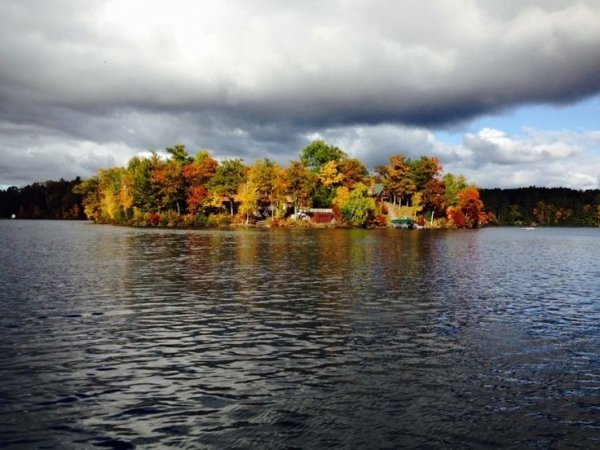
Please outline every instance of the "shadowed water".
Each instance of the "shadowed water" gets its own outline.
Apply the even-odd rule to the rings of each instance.
[[[0,446],[40,448],[201,448],[444,448],[528,447],[537,448],[600,447],[600,229],[488,229],[472,231],[328,230],[255,230],[199,231],[143,230],[63,222],[0,221]]]

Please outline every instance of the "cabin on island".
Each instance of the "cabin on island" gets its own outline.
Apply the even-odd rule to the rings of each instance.
[[[312,222],[318,224],[329,224],[334,220],[334,216],[333,209],[329,208],[311,208],[308,212]]]
[[[293,214],[295,209],[294,206],[294,201],[292,197],[286,194],[285,198],[285,202],[282,206],[284,212],[284,216],[287,217]]]
[[[379,202],[389,201],[389,196],[383,184],[381,183],[376,183],[369,189],[370,193],[375,199],[378,203]]]

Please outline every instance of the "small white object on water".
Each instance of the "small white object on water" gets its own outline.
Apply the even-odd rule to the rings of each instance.
[[[16,215],[14,214],[12,214],[11,219],[16,219]]]

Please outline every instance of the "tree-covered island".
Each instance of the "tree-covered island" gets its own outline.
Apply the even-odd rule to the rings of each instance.
[[[438,158],[425,156],[412,160],[400,154],[391,156],[388,164],[379,166],[372,174],[360,160],[349,157],[343,150],[322,140],[315,140],[302,150],[299,159],[284,167],[264,157],[247,166],[241,159],[229,159],[219,162],[207,151],[200,151],[191,157],[182,144],[166,148],[166,158],[153,151],[149,157],[132,157],[126,166],[102,169],[94,176],[81,182],[74,191],[82,196],[86,216],[93,222],[141,226],[197,227],[260,223],[269,226],[308,226],[311,222],[360,227],[389,225],[391,219],[407,217],[420,226],[443,228],[474,228],[489,222],[490,218],[485,212],[477,187],[468,183],[463,176],[443,174]]]

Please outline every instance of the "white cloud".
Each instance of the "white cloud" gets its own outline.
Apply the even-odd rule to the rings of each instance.
[[[386,164],[389,156],[400,153],[412,158],[426,155],[439,157],[446,172],[465,175],[468,179],[482,187],[520,187],[534,185],[541,186],[568,187],[576,189],[600,189],[600,157],[596,151],[598,132],[547,131],[524,128],[522,135],[512,136],[500,130],[485,128],[476,133],[466,133],[462,144],[452,145],[443,142],[431,131],[424,128],[386,125],[372,126],[331,128],[310,134],[306,139],[323,138],[347,151],[351,156],[359,158],[373,168],[378,164]]]
[[[323,138],[364,162],[372,169],[378,164],[386,164],[390,155],[401,153],[414,159],[426,155],[439,157],[446,172],[462,174],[481,187],[560,186],[581,189],[600,189],[599,171],[600,159],[595,150],[598,146],[598,131],[580,133],[524,129],[523,134],[512,136],[500,130],[485,128],[476,133],[466,134],[462,144],[451,145],[440,140],[434,132],[424,128],[389,125],[332,127],[305,132],[301,129],[235,129],[232,134],[220,134],[216,130],[199,128],[196,134],[187,137],[175,134],[163,136],[164,145],[149,147],[138,147],[122,141],[95,142],[79,138],[72,138],[52,130],[3,122],[0,126],[0,134],[4,136],[3,145],[0,149],[0,177],[5,185],[15,184],[20,185],[33,181],[91,175],[100,168],[124,165],[129,158],[151,148],[160,149],[181,142],[198,142],[196,146],[188,145],[188,151],[193,154],[201,148],[210,148],[218,159],[243,156],[247,163],[266,156],[285,165],[292,159],[297,159],[301,149],[313,139]],[[132,129],[150,134],[144,138],[150,141],[161,142],[161,134],[176,129],[175,122],[182,121],[188,124],[184,129],[193,128],[193,117],[125,115],[118,116],[123,123],[124,136]],[[244,147],[243,154],[235,150]],[[287,144],[281,144],[287,138]]]
[[[512,136],[499,130],[485,128],[474,134],[466,134],[462,145],[465,157],[461,160],[452,162],[450,168],[460,167],[469,178],[483,187],[514,187],[535,185],[539,186],[568,187],[576,189],[600,189],[600,175],[597,169],[600,165],[600,157],[596,151],[597,143],[594,139],[597,132],[549,131],[524,128],[524,135]]]
[[[546,161],[569,158],[582,152],[581,146],[570,140],[558,139],[552,136],[537,133],[533,130],[526,130],[527,134],[524,138],[512,137],[499,130],[488,128],[484,128],[476,134],[466,134],[464,141],[464,146],[472,155],[474,164],[480,165],[484,163],[513,165]]]

